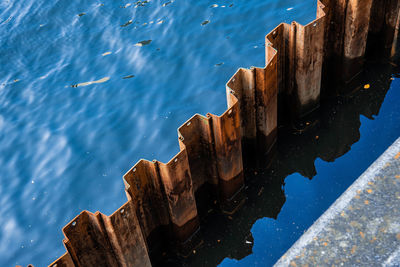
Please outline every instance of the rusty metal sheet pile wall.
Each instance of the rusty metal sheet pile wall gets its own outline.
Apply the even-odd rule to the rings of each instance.
[[[196,114],[181,126],[178,130],[179,142],[181,150],[186,149],[188,157],[190,171],[191,173],[194,192],[205,183],[209,183],[216,186],[218,185],[218,175],[214,145],[211,122],[211,118]]]
[[[151,261],[160,255],[160,246],[174,244],[183,250],[195,246],[197,242],[194,237],[198,234],[200,225],[195,192],[205,184],[209,184],[214,190],[208,196],[217,199],[222,211],[229,214],[234,213],[243,201],[244,176],[243,153],[249,145],[266,153],[276,144],[278,123],[283,122],[283,112],[291,120],[299,119],[319,107],[321,95],[325,93],[320,87],[333,80],[347,81],[361,70],[367,48],[378,45],[392,52],[397,43],[399,20],[400,0],[318,0],[317,5],[317,19],[304,26],[296,22],[290,24],[282,23],[266,36],[265,67],[240,68],[228,82],[226,86],[228,109],[220,116],[209,114],[205,116],[196,114],[178,129],[180,152],[167,163],[156,161],[139,160],[123,177],[128,201],[110,216],[84,211],[63,228],[66,253],[49,266],[151,266]]]
[[[158,162],[160,176],[162,181],[167,201],[168,209],[172,226],[174,235],[179,241],[184,242],[195,232],[196,232],[199,227],[196,204],[194,195],[193,186],[190,173],[188,160],[186,150],[182,150],[172,159],[166,164]],[[158,207],[152,207],[155,209]]]

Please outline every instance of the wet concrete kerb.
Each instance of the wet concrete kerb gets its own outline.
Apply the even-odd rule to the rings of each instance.
[[[277,262],[274,266],[400,266],[400,137],[338,198],[338,199]]]

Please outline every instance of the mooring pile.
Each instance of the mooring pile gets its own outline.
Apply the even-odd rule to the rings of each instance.
[[[388,56],[394,56],[398,32],[400,0],[318,0],[317,19],[304,26],[295,22],[291,24],[282,23],[266,36],[266,63],[264,68],[239,69],[226,85],[228,108],[221,116],[210,114],[206,116],[196,114],[178,129],[180,152],[166,164],[158,161],[141,160],[123,176],[128,201],[110,216],[84,211],[63,228],[65,237],[64,242],[67,252],[49,266],[151,266],[161,251],[160,244],[167,243],[177,248],[176,253],[187,255],[201,240],[199,217],[195,194],[198,189],[207,183],[212,189],[208,196],[217,200],[222,211],[230,215],[239,208],[243,200],[242,194],[244,186],[243,152],[249,147],[254,147],[262,154],[267,154],[276,142],[278,125],[283,118],[293,121],[299,120],[319,107],[321,96],[331,94],[320,89],[333,87],[329,85],[350,81],[362,70],[366,49],[377,50]]]

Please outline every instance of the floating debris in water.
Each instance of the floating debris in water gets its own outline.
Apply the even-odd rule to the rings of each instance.
[[[150,44],[152,41],[153,40],[146,40],[139,42],[135,44],[135,46],[139,47],[143,47],[142,46]]]
[[[164,20],[161,20],[157,22],[157,24],[161,24],[164,23]]]
[[[365,84],[364,87],[364,89],[369,89],[370,88],[370,84]]]
[[[112,54],[112,52],[106,52],[102,54],[102,56],[106,56]]]
[[[218,4],[214,4],[210,7],[213,8],[219,7],[218,6]]]
[[[144,6],[148,3],[150,2],[146,0],[143,1],[137,1],[135,4],[135,8],[137,8],[139,6]]]
[[[216,66],[220,66],[224,64],[222,61],[221,63],[218,63],[214,65]]]
[[[233,4],[230,4],[229,7],[233,7]]]
[[[76,88],[74,87],[87,86],[93,84],[103,83],[109,80],[111,78],[109,77],[105,77],[103,78],[95,81],[91,81],[72,85],[70,86]]]
[[[288,11],[293,10],[293,7],[291,7],[289,8],[285,9]]]
[[[81,13],[77,15],[80,17],[81,17],[87,14],[85,13]]]
[[[119,27],[126,27],[131,24],[132,24],[132,22],[134,21],[130,20],[124,24],[123,24]]]
[[[132,5],[130,4],[132,3],[129,3],[127,4],[121,8],[126,8]]]
[[[206,20],[202,22],[201,25],[203,26],[211,22],[208,20]]]
[[[123,79],[127,79],[135,77],[135,75],[130,75],[123,77]]]
[[[259,196],[263,193],[264,189],[264,187],[261,187],[261,188],[258,193],[258,197]]]
[[[244,242],[247,244],[252,244],[252,242],[247,240]]]
[[[172,1],[169,1],[163,4],[162,3],[162,7],[164,7],[172,3]]]
[[[14,81],[13,79],[14,83],[19,82],[19,79],[14,79]]]

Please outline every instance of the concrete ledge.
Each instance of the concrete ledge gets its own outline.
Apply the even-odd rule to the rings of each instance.
[[[400,137],[377,159],[307,231],[280,259],[274,266],[396,266],[400,266]]]

